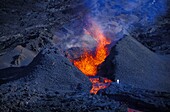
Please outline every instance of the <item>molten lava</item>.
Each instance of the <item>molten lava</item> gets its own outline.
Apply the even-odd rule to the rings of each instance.
[[[88,34],[96,40],[97,44],[96,51],[95,50],[95,55],[91,55],[93,54],[86,51],[83,54],[80,59],[81,60],[74,60],[73,62],[75,66],[79,68],[82,72],[88,76],[95,76],[97,72],[97,66],[101,64],[104,61],[108,54],[107,49],[105,46],[109,44],[110,44],[110,40],[105,37],[102,32],[99,26],[94,22],[92,22],[92,26],[90,28],[86,30],[86,34]]]
[[[97,94],[97,93],[100,89],[104,89],[108,87],[112,81],[106,78],[101,78],[103,79],[97,78],[90,78],[90,82],[91,81],[93,85],[92,86],[92,90],[91,88],[90,93]]]
[[[81,56],[79,60],[75,60],[73,61],[74,65],[82,71],[85,75],[90,76],[95,76],[97,73],[97,67],[104,61],[108,54],[108,50],[105,46],[111,43],[111,41],[105,37],[102,31],[98,25],[93,21],[91,22],[92,26],[89,28],[85,30],[85,34],[87,34],[89,35],[96,40],[97,44],[96,49],[94,54],[90,53],[85,50],[85,51],[82,56]],[[91,91],[89,92],[95,94],[99,91],[98,90],[106,88],[112,81],[108,79],[104,78],[102,82],[99,78],[90,78],[90,82],[91,81],[93,85]]]

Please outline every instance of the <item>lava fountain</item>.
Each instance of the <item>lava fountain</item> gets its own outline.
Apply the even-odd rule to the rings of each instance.
[[[85,51],[78,60],[73,60],[74,65],[85,74],[85,75],[90,76],[90,81],[92,82],[93,86],[90,92],[91,93],[95,94],[99,91],[98,90],[106,88],[112,81],[106,78],[102,78],[102,80],[99,79],[101,78],[94,78],[93,75],[94,77],[97,73],[97,67],[104,61],[108,54],[108,48],[107,50],[106,45],[110,44],[112,42],[107,38],[105,37],[101,29],[101,28],[96,22],[92,21],[91,22],[91,26],[87,29],[85,29],[85,34],[88,35],[94,39],[97,43],[96,49],[95,49],[94,53],[90,52],[86,51],[88,50],[83,50]]]

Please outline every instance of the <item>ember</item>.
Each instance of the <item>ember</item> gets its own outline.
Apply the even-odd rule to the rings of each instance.
[[[75,60],[73,61],[74,65],[80,69],[85,75],[90,76],[95,76],[97,73],[97,67],[104,61],[108,54],[108,50],[105,46],[111,43],[111,41],[105,37],[99,25],[92,21],[92,26],[88,29],[85,30],[85,34],[89,35],[95,39],[97,43],[97,48],[96,46],[95,54],[90,53],[85,50],[85,51],[82,56],[81,56],[79,60]],[[98,90],[106,88],[108,84],[103,84],[105,83],[109,83],[112,81],[110,80],[105,78],[103,82],[100,81],[99,78],[90,78],[90,80],[93,84],[93,86],[90,92],[96,94]]]

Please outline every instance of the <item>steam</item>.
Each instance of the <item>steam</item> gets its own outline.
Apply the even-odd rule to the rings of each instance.
[[[113,41],[117,41],[125,36],[127,33],[132,31],[135,25],[135,27],[137,26],[144,29],[149,26],[156,23],[157,19],[161,16],[165,15],[167,11],[166,0],[86,0],[85,5],[89,12],[81,19],[72,21],[66,25],[63,26],[63,28],[56,32],[56,37],[60,38],[60,43],[58,47],[64,50],[66,50],[73,47],[89,47],[89,49],[92,49],[96,47],[96,42],[87,35],[85,33],[84,29],[86,29],[90,23],[89,19],[92,19],[98,23],[103,31],[105,35]]]
[[[125,30],[131,30],[131,29],[135,24],[135,26],[139,26],[144,28],[155,23],[158,17],[165,15],[167,11],[166,0],[94,0],[92,3],[92,0],[88,0],[88,1],[86,4],[87,7],[91,9],[89,15],[90,17],[94,18],[101,23],[105,32],[111,32],[115,34],[116,35],[114,41],[116,41],[123,37],[123,34],[125,34]]]

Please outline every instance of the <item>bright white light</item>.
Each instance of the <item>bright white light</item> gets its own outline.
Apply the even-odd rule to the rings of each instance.
[[[118,78],[116,82],[117,82],[118,85],[119,83],[119,79]]]

